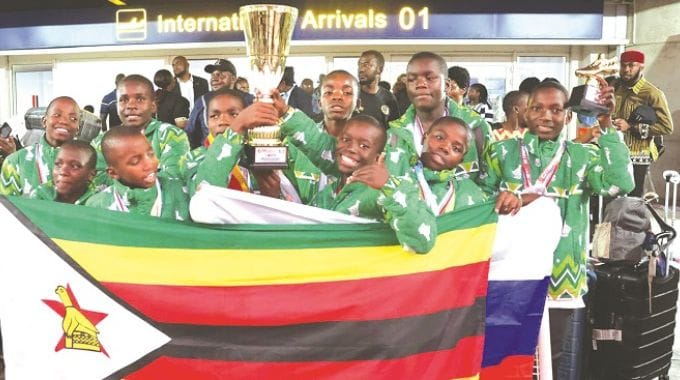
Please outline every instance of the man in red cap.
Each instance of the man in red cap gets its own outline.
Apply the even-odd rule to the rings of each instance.
[[[642,197],[645,180],[651,163],[658,158],[661,138],[660,136],[672,133],[673,125],[668,105],[664,93],[644,78],[642,74],[646,56],[639,50],[629,50],[622,53],[620,59],[620,79],[616,86],[616,108],[612,116],[614,125],[623,132],[626,144],[629,147],[633,163],[635,183],[636,187],[630,195]],[[654,111],[652,117],[640,117],[644,112],[637,107],[648,106]]]

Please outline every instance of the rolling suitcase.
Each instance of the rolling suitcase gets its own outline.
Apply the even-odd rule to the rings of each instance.
[[[646,250],[654,253],[649,260],[645,259],[639,262],[621,261],[612,261],[595,264],[593,271],[595,281],[587,297],[588,315],[591,327],[592,345],[588,359],[588,378],[592,380],[667,379],[671,363],[678,295],[678,284],[680,277],[678,269],[671,267],[668,248],[675,237],[675,231],[668,223],[668,217],[663,221],[650,206],[650,211],[662,229],[661,233],[655,235],[650,234],[644,245]],[[668,177],[666,181],[674,183],[673,209],[675,205],[677,190],[677,181],[680,177],[676,172],[677,179],[673,182]],[[667,201],[664,213],[667,217],[669,207]],[[671,196],[667,185],[666,200]]]
[[[605,380],[612,379],[651,379],[667,376],[670,367],[674,337],[676,306],[678,295],[678,280],[680,276],[677,269],[671,267],[668,275],[664,277],[658,276],[652,280],[651,298],[649,297],[648,274],[648,262],[632,266],[627,263],[611,263],[595,266],[596,286],[591,292],[589,301],[592,330],[592,349],[589,361],[591,378]],[[648,312],[650,303],[652,312]]]

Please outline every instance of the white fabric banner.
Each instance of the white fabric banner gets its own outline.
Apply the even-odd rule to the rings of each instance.
[[[489,275],[489,280],[514,280],[541,279],[551,274],[553,263],[553,255],[561,236],[562,222],[559,208],[553,199],[546,197],[540,197],[531,203],[522,207],[515,216],[501,215],[498,220],[494,245],[492,251],[492,257]]]
[[[337,224],[376,223],[373,220],[357,217],[319,208],[250,193],[210,185],[203,183],[190,201],[190,213],[193,220],[200,223],[213,224],[318,224],[322,223]]]

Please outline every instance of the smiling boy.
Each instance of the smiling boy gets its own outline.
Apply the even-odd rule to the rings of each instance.
[[[304,133],[307,140],[314,143],[304,144],[297,139],[296,146],[318,167],[329,176],[329,184],[319,192],[313,204],[318,207],[356,216],[383,221],[391,226],[404,250],[426,253],[433,247],[437,234],[435,218],[433,212],[420,198],[417,186],[408,177],[403,179],[391,176],[387,169],[382,152],[385,144],[386,132],[379,122],[370,116],[355,116],[348,120],[336,138],[318,128],[307,124],[283,123],[282,132],[289,136]],[[275,104],[280,113],[284,113],[285,106],[275,97]]]
[[[208,126],[210,133],[203,146],[191,152],[184,166],[184,174],[192,195],[200,183],[206,183],[216,186],[249,192],[254,192],[271,197],[284,199],[298,203],[309,204],[319,191],[320,171],[293,145],[288,143],[288,139],[284,139],[283,143],[288,146],[288,168],[282,171],[262,170],[251,170],[239,164],[243,149],[243,131],[249,127],[265,125],[275,125],[279,121],[277,111],[271,104],[256,102],[244,109],[244,102],[235,90],[220,89],[208,104]]]
[[[577,143],[560,139],[561,132],[572,116],[571,110],[567,108],[568,91],[557,82],[543,81],[534,88],[529,98],[526,114],[527,124],[529,130],[521,140],[505,140],[492,144],[485,154],[487,173],[484,183],[485,190],[492,192],[503,190],[521,195],[526,205],[539,197],[546,197],[554,201],[559,207],[563,225],[561,238],[553,254],[553,268],[548,291],[553,354],[553,368],[556,374],[559,368],[576,368],[579,349],[574,343],[581,340],[574,338],[582,334],[577,325],[571,322],[584,318],[585,309],[582,297],[587,293],[586,268],[586,253],[589,198],[594,194],[613,196],[629,193],[634,187],[629,152],[621,138],[611,126],[609,114],[602,118],[601,133],[598,142],[599,146]],[[606,82],[602,84],[600,99],[601,103],[611,107],[613,88],[606,86]]]
[[[91,197],[86,204],[88,206],[130,213],[182,220],[186,220],[188,216],[188,199],[180,181],[157,175],[159,162],[151,146],[144,135],[134,128],[115,128],[105,133],[101,144],[102,152],[108,166],[107,173],[113,179],[113,184],[101,192]]]
[[[42,123],[45,129],[45,134],[39,141],[33,145],[17,151],[8,156],[3,163],[0,178],[0,195],[23,195],[27,196],[39,186],[48,182],[52,176],[53,166],[59,147],[64,143],[73,139],[78,132],[80,116],[80,110],[75,100],[69,97],[62,96],[54,99],[48,105],[45,115],[42,119]]]

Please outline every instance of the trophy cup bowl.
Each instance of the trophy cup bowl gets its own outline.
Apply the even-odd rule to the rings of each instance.
[[[249,81],[256,95],[256,101],[273,102],[270,94],[271,90],[277,88],[283,74],[298,13],[297,8],[282,5],[256,4],[240,7],[239,14],[244,33],[247,53],[251,70]],[[280,125],[256,127],[248,131],[244,149],[246,154],[246,166],[263,169],[278,169],[287,168],[287,147],[281,142]]]
[[[570,96],[569,103],[574,111],[580,114],[595,116],[598,114],[609,112],[609,109],[598,102],[598,97],[600,93],[600,85],[596,77],[604,78],[604,76],[615,74],[618,70],[618,63],[616,58],[607,59],[604,54],[599,54],[596,60],[587,66],[580,68],[575,71],[576,77],[586,78],[586,84],[574,87]]]

